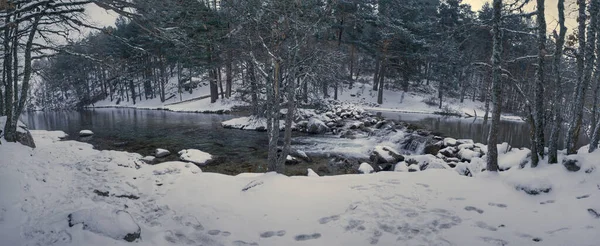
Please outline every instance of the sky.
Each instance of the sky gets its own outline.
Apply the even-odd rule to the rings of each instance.
[[[548,30],[552,30],[556,29],[558,32],[558,13],[557,6],[558,0],[546,0],[546,19]],[[577,23],[576,19],[577,15],[576,10],[577,8],[575,0],[565,0],[565,8],[566,22],[565,24],[570,32],[577,28]],[[463,2],[471,5],[473,10],[477,11],[487,2],[491,2],[491,0],[463,0]],[[536,6],[534,0],[527,6],[529,10],[533,10]],[[511,2],[513,0],[505,0],[504,3]]]
[[[119,15],[111,11],[107,11],[91,3],[86,10],[91,22],[92,21],[101,27],[106,26],[114,26],[115,21],[118,16]],[[546,0],[546,18],[548,30],[554,30],[557,26],[558,15],[557,10],[557,0]],[[576,7],[575,0],[565,0],[567,22],[566,20],[566,25],[570,32],[577,28],[576,15]],[[475,11],[479,10],[487,2],[491,2],[491,0],[463,0],[463,3],[470,4]],[[535,1],[532,0],[528,7],[532,11],[535,7]]]
[[[118,16],[119,15],[112,11],[108,11],[102,8],[101,8],[94,4],[89,4],[86,9],[86,13],[88,16],[90,21],[100,27],[109,26],[114,26],[114,24]]]

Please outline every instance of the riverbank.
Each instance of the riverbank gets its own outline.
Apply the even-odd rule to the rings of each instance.
[[[485,107],[484,102],[476,101],[467,98],[462,102],[455,98],[445,98],[440,110],[437,99],[433,95],[438,95],[434,87],[423,86],[416,91],[406,92],[390,89],[384,90],[383,103],[377,105],[377,91],[373,91],[369,83],[355,82],[351,88],[344,84],[340,89],[338,103],[350,103],[359,105],[366,110],[377,112],[392,112],[431,115],[441,115],[455,117],[473,118],[482,120],[485,113]],[[248,106],[248,103],[235,99],[235,95],[230,99],[219,99],[214,103],[210,103],[210,93],[208,86],[197,87],[192,93],[183,93],[179,96],[174,96],[162,102],[157,98],[146,100],[139,100],[134,105],[132,100],[113,100],[105,99],[86,107],[89,108],[127,108],[161,110],[177,112],[206,113],[228,113],[236,110],[235,108]],[[523,122],[521,117],[509,114],[501,114],[501,120]]]
[[[576,241],[578,245],[595,245],[600,238],[597,231],[600,226],[600,189],[598,165],[593,160],[600,158],[600,153],[587,154],[583,148],[577,157],[583,166],[596,169],[589,172],[567,172],[563,166],[542,164],[536,169],[516,169],[493,175],[485,173],[472,178],[461,176],[450,170],[428,170],[416,173],[400,172],[383,172],[366,175],[348,175],[325,177],[288,177],[271,173],[230,176],[201,172],[200,168],[188,163],[176,162],[147,165],[140,161],[141,155],[126,152],[94,150],[90,144],[73,141],[60,141],[61,132],[31,131],[38,147],[33,149],[17,144],[2,142],[0,149],[0,245],[129,245],[121,236],[139,233],[140,238],[134,239],[142,245],[296,245],[486,245],[566,245]],[[550,187],[548,193],[529,195],[515,187]]]

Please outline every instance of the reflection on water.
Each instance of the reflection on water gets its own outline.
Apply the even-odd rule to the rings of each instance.
[[[180,113],[165,111],[125,109],[96,109],[81,111],[32,112],[23,115],[21,119],[28,124],[30,129],[39,130],[60,130],[69,134],[69,139],[78,139],[78,131],[85,129],[91,130],[96,134],[90,139],[85,141],[89,142],[99,149],[123,150],[150,156],[156,148],[165,148],[175,153],[183,149],[193,148],[208,152],[218,157],[214,164],[201,168],[205,171],[229,174],[238,174],[242,172],[265,172],[268,142],[266,134],[261,132],[225,129],[221,127],[221,122],[236,117],[235,115],[225,115],[190,113]],[[453,138],[468,138],[485,144],[490,124],[483,124],[483,120],[466,119],[428,115],[384,112],[382,116],[391,119],[409,122]],[[529,130],[526,123],[503,121],[500,126],[499,139],[516,147],[529,146]],[[322,168],[327,162],[327,158],[310,163],[304,163],[287,167],[286,174],[306,175],[306,168]],[[588,140],[581,136],[579,144],[584,145]],[[169,156],[167,160],[176,160],[177,154]],[[307,135],[295,133],[296,137],[307,137]],[[335,140],[330,144],[340,144]],[[364,146],[363,150],[373,146]],[[339,174],[334,172],[329,174]]]
[[[418,125],[434,132],[438,132],[446,136],[457,138],[472,139],[476,142],[483,143],[487,143],[487,137],[489,133],[490,123],[484,124],[483,118],[467,118],[447,117],[434,115],[401,113],[393,112],[378,112],[376,113],[386,118],[403,121]],[[511,145],[517,147],[529,147],[530,143],[529,138],[529,127],[525,122],[509,121],[501,121],[498,134],[499,141],[503,142],[507,142]],[[583,134],[579,137],[578,145],[581,146],[589,143],[589,139]],[[559,141],[559,148],[564,148],[564,141]],[[559,139],[565,139],[562,134]],[[545,137],[549,137],[548,133]]]
[[[247,166],[246,171],[260,171],[260,164],[266,162],[266,153],[267,139],[266,134],[259,132],[225,129],[221,127],[220,122],[236,117],[232,115],[200,114],[196,113],[178,113],[165,111],[125,109],[95,109],[80,112],[70,111],[44,112],[35,112],[24,114],[21,119],[28,124],[30,129],[39,130],[60,130],[69,134],[69,139],[77,139],[79,131],[83,129],[92,130],[95,134],[89,142],[99,149],[106,149],[123,150],[148,155],[152,154],[155,148],[164,148],[174,152],[188,148],[199,149],[220,157],[220,162],[225,162],[238,167]],[[220,165],[220,169],[228,166]],[[171,158],[175,158],[174,154]]]

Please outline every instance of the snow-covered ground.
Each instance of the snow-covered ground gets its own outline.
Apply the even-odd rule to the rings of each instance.
[[[442,107],[448,109],[439,109],[438,105],[429,105],[424,102],[433,97],[437,104],[437,92],[430,94],[420,93],[412,91],[405,93],[400,90],[391,90],[385,89],[383,93],[383,102],[381,105],[377,104],[377,91],[372,91],[372,85],[358,82],[355,82],[352,89],[344,88],[338,96],[339,101],[350,102],[363,105],[365,109],[369,110],[426,114],[453,113],[471,117],[474,116],[481,118],[485,115],[485,107],[484,102],[474,101],[467,98],[461,103],[459,99],[451,98],[444,98]],[[521,117],[507,114],[503,114],[500,119],[505,120],[522,121]],[[435,89],[430,90],[435,91]]]
[[[121,100],[118,105],[116,99],[112,101],[108,98],[104,100],[95,103],[89,107],[103,108],[104,107],[124,107],[144,109],[156,109],[180,112],[203,112],[207,113],[212,112],[226,112],[231,111],[233,107],[246,105],[246,103],[232,98],[230,99],[219,99],[214,103],[210,103],[210,95],[209,86],[202,86],[193,90],[192,94],[188,92],[183,92],[180,99],[179,94],[161,103],[160,98],[156,98],[147,100],[136,100],[136,104],[134,105],[132,100]]]
[[[140,161],[141,155],[123,152],[94,150],[90,144],[72,141],[58,141],[63,132],[32,131],[38,147],[34,149],[3,141],[0,150],[0,245],[128,245],[128,241],[117,239],[140,230],[139,245],[536,245],[597,245],[600,240],[600,187],[599,152],[587,154],[584,147],[575,158],[581,165],[580,172],[567,172],[564,166],[543,164],[535,169],[514,169],[496,174],[482,173],[473,177],[460,176],[453,170],[429,170],[418,172],[382,172],[365,175],[347,175],[323,177],[288,177],[272,173],[231,176],[203,172],[191,163],[175,162],[147,165]],[[528,195],[516,187],[538,188],[550,191],[537,195]]]

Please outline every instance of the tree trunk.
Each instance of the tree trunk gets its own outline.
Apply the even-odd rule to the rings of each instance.
[[[248,70],[247,72],[250,85],[251,93],[252,106],[253,110],[253,115],[260,116],[258,117],[262,116],[262,114],[259,109],[258,100],[259,89],[258,88],[254,65],[252,62],[248,62]]]
[[[557,163],[558,159],[557,155],[559,136],[562,125],[562,113],[561,108],[563,104],[562,96],[563,94],[562,87],[560,66],[563,52],[563,48],[567,29],[565,25],[565,13],[564,0],[558,0],[559,28],[559,35],[556,41],[556,49],[553,58],[553,73],[555,81],[554,101],[553,110],[553,119],[551,133],[549,143],[549,157],[548,164]]]
[[[577,58],[577,78],[578,80],[574,99],[574,104],[572,108],[573,116],[567,132],[566,141],[567,154],[574,154],[577,152],[576,148],[577,141],[579,137],[583,116],[583,111],[587,89],[591,78],[591,75],[594,64],[593,53],[595,46],[595,34],[597,27],[598,0],[592,0],[590,6],[590,14],[591,18],[590,25],[587,30],[587,34],[585,33],[586,29],[586,0],[577,0],[579,16],[578,17],[578,36],[579,44]]]
[[[376,59],[376,64],[374,76],[373,83],[373,90],[376,91],[378,90],[379,78],[380,68],[380,64],[381,62],[379,56],[377,56]]]
[[[533,118],[534,121],[533,125],[535,130],[535,135],[533,139],[532,145],[535,145],[537,152],[534,152],[532,147],[532,167],[536,167],[540,158],[543,159],[544,157],[544,132],[545,126],[544,122],[545,118],[544,97],[544,91],[545,81],[544,72],[546,49],[546,28],[544,0],[537,0],[537,15],[538,49],[538,64],[536,72],[535,101],[534,110],[535,114]],[[537,154],[539,158],[533,158]]]
[[[12,57],[11,38],[10,36],[11,30],[10,26],[4,29],[4,68],[6,76],[5,85],[5,115],[7,116],[7,120],[4,129],[4,135],[6,140],[10,142],[16,142],[16,128],[11,127],[14,120],[13,107],[13,99],[14,101],[13,90]],[[11,14],[8,12],[5,18],[5,23],[11,23]]]
[[[233,68],[231,58],[230,59],[226,64],[226,98],[230,98],[232,94],[232,90],[233,72]]]
[[[382,104],[383,102],[383,96],[384,84],[385,78],[386,64],[385,59],[380,66],[380,73],[378,77],[379,81],[379,84],[377,102],[378,104]]]
[[[501,63],[502,43],[501,30],[502,0],[493,0],[493,20],[492,18],[493,26],[492,28],[493,32],[493,52],[491,60],[492,66],[492,97],[493,107],[491,124],[488,139],[488,146],[487,169],[489,171],[495,172],[499,170],[498,161],[498,153],[497,149],[499,124],[502,104],[502,86]]]

